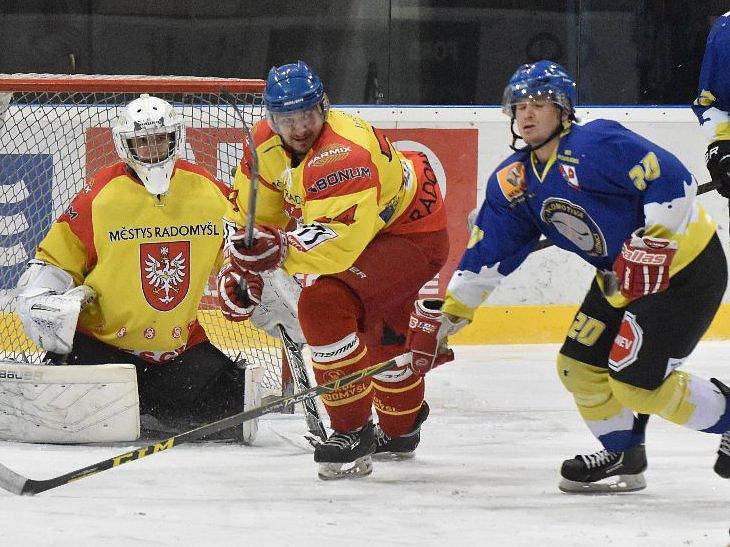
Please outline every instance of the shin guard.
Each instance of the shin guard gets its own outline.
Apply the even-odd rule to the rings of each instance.
[[[423,402],[425,389],[423,377],[412,372],[410,368],[406,367],[402,369],[395,369],[378,375],[373,378],[374,393],[373,400],[378,416],[380,428],[390,437],[397,437],[413,431],[415,422]]]

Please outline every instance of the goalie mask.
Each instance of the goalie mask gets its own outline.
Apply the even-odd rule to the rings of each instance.
[[[159,98],[143,94],[126,106],[112,131],[115,146],[118,156],[133,169],[148,191],[155,195],[163,194],[168,191],[175,162],[179,152],[185,145],[185,127],[171,104]]]

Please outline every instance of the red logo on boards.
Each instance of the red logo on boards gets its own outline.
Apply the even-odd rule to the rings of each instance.
[[[615,371],[619,371],[635,362],[636,361],[643,342],[643,332],[634,315],[630,312],[626,311],[618,332],[614,340],[609,356],[609,367]]]
[[[160,311],[168,311],[176,307],[185,297],[189,289],[190,275],[190,242],[186,241],[172,242],[146,243],[140,245],[140,267],[142,287],[145,298],[151,306]]]

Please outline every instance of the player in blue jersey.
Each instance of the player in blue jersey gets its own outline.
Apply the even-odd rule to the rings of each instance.
[[[706,154],[706,165],[712,179],[720,184],[717,192],[730,199],[730,69],[730,11],[717,19],[709,34],[701,68],[697,97],[693,104],[693,109],[710,141]],[[730,433],[725,433],[722,438],[714,470],[725,478],[730,478]]]
[[[561,489],[568,491],[602,490],[627,491],[645,488],[643,472],[646,467],[643,427],[636,413],[661,417],[696,430],[720,434],[730,429],[730,390],[716,379],[709,381],[677,369],[693,350],[716,313],[727,283],[727,266],[714,223],[696,199],[697,184],[690,173],[674,155],[616,122],[601,119],[580,125],[575,118],[575,83],[562,67],[548,60],[520,66],[504,89],[503,110],[512,120],[514,154],[500,164],[488,179],[486,194],[461,263],[451,279],[445,301],[417,301],[407,343],[413,354],[413,367],[423,373],[439,363],[439,350],[447,336],[469,322],[478,306],[505,276],[509,275],[530,255],[542,233],[562,249],[575,253],[595,267],[597,272],[557,357],[557,372],[566,389],[572,393],[581,416],[605,449],[593,454],[578,456],[563,463]],[[515,147],[519,138],[527,144],[522,148]]]
[[[710,140],[706,155],[706,164],[712,178],[722,184],[718,191],[724,196],[730,198],[730,71],[728,67],[730,63],[730,11],[717,19],[709,34],[702,63],[697,97],[693,104],[693,109],[703,129]]]

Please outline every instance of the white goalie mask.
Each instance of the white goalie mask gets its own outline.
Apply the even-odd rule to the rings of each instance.
[[[133,169],[148,191],[155,195],[163,194],[168,191],[175,162],[179,152],[185,146],[185,127],[172,105],[157,97],[144,94],[132,101],[126,106],[112,131],[115,146],[118,156]]]

